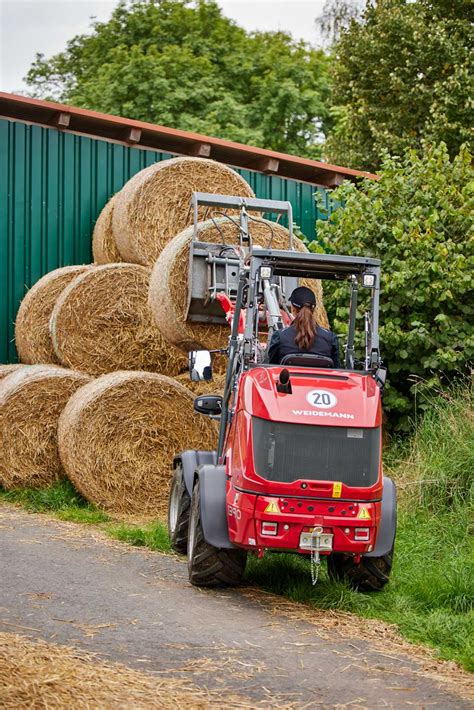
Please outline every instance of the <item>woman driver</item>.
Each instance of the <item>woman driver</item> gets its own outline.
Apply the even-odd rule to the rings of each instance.
[[[297,287],[290,296],[291,309],[294,319],[291,325],[283,330],[275,331],[272,336],[267,353],[268,363],[279,364],[286,355],[307,353],[329,357],[333,360],[334,368],[340,368],[338,340],[336,335],[316,324],[314,317],[314,311],[316,304],[316,299],[312,290],[306,287]]]

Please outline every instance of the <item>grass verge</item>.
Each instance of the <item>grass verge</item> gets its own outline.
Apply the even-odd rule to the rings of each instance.
[[[137,525],[130,523],[116,522],[107,514],[86,501],[74,488],[70,482],[66,480],[57,482],[42,490],[28,489],[19,489],[7,491],[0,487],[0,500],[20,505],[31,512],[44,513],[49,513],[61,520],[85,524],[99,525],[104,532],[111,538],[136,546],[145,546],[156,551],[167,552],[171,550],[167,529],[165,525],[158,520],[145,525]]]
[[[31,512],[53,513],[58,519],[86,524],[95,524],[107,522],[111,519],[107,514],[90,504],[77,492],[69,481],[62,480],[52,484],[46,488],[37,490],[32,488],[18,489],[7,491],[0,486],[0,500],[18,504]]]

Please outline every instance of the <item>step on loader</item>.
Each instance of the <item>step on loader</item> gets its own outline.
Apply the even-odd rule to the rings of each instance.
[[[243,578],[248,553],[289,552],[307,556],[314,584],[322,557],[326,557],[329,576],[364,591],[381,590],[388,581],[392,565],[396,527],[396,493],[394,483],[383,475],[381,456],[382,428],[381,394],[387,373],[380,358],[378,329],[379,311],[380,261],[372,258],[309,253],[294,251],[291,203],[194,192],[192,200],[195,230],[190,252],[188,319],[200,322],[231,324],[224,394],[196,397],[194,410],[219,421],[219,433],[216,451],[182,451],[175,456],[168,517],[169,532],[174,550],[187,555],[190,583],[200,586],[237,585]],[[341,367],[336,369],[331,358],[303,353],[288,356],[278,365],[266,363],[265,352],[273,331],[286,327],[291,321],[288,297],[301,279],[343,280],[348,284],[349,314],[348,332]],[[238,245],[204,243],[198,240],[198,207],[221,209],[235,223],[241,237]],[[288,250],[273,249],[271,221],[267,247],[252,245],[251,224],[261,212],[286,217],[289,230]],[[189,354],[191,379],[198,380],[212,378],[212,352],[198,351]],[[364,289],[368,306],[363,319],[357,317],[358,293]],[[357,337],[357,325],[362,319],[364,332]]]

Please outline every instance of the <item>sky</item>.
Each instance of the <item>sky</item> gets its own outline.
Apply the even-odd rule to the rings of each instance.
[[[90,25],[90,17],[94,16],[100,21],[106,21],[117,3],[113,0],[0,0],[0,91],[25,93],[28,89],[23,80],[37,52],[50,56],[64,49],[67,41],[77,34],[87,33]],[[317,42],[317,34],[314,23],[324,4],[324,0],[217,0],[226,15],[248,30],[287,30],[296,38],[301,38],[313,44]]]

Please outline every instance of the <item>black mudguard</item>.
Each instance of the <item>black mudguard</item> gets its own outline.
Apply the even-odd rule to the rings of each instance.
[[[184,480],[187,491],[190,497],[192,496],[196,470],[201,466],[209,464],[215,465],[217,462],[217,453],[214,451],[208,451],[186,450],[174,458],[174,469],[178,464],[182,465]]]
[[[397,504],[396,487],[392,480],[388,477],[384,477],[383,482],[382,509],[381,522],[377,537],[376,545],[373,551],[362,556],[366,557],[381,557],[390,553],[394,545],[397,523]]]
[[[226,507],[226,473],[225,466],[211,465],[202,465],[197,472],[200,486],[200,503],[201,521],[204,538],[207,543],[217,548],[236,548],[229,540]]]

